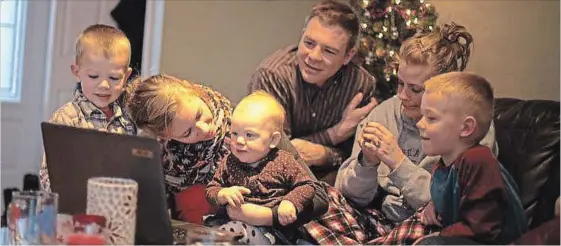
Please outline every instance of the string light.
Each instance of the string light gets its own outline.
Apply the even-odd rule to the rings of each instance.
[[[426,30],[433,31],[436,21],[437,16],[434,8],[429,2],[431,0],[394,0],[388,1],[370,0],[350,1],[355,2],[355,6],[359,12],[361,36],[361,41],[359,44],[359,52],[363,60],[363,66],[375,76],[380,81],[386,81],[392,85],[392,92],[395,93],[396,70],[387,63],[396,56],[402,41],[414,34]]]
[[[370,0],[363,0],[362,3],[363,8],[364,7],[368,6],[370,2],[368,1]]]

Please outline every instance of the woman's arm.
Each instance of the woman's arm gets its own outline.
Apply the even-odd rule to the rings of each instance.
[[[231,219],[240,221],[257,226],[280,226],[277,216],[273,216],[279,206],[277,206],[272,209],[267,207],[249,203],[245,203],[238,207],[226,206],[228,214]],[[305,224],[314,219],[326,213],[328,209],[328,199],[326,189],[318,182],[314,182],[314,187],[316,190],[312,203],[305,206],[301,213],[298,214],[297,220],[290,225],[292,227],[298,227]]]

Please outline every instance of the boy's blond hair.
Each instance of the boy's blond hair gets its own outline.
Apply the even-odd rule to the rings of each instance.
[[[451,72],[436,76],[430,79],[425,83],[426,89],[426,93],[436,93],[448,99],[452,99],[456,106],[458,105],[456,110],[461,110],[465,113],[472,116],[476,120],[477,128],[469,139],[478,144],[484,138],[488,131],[494,116],[494,96],[493,89],[489,82],[481,76],[465,72]]]
[[[82,58],[86,50],[97,52],[101,52],[108,58],[114,57],[117,53],[126,53],[127,57],[128,57],[127,64],[130,64],[131,48],[129,40],[121,30],[111,26],[100,24],[96,24],[88,27],[79,35],[76,41],[76,64],[79,64],[80,59]]]
[[[276,98],[268,93],[262,90],[257,90],[242,99],[239,103],[236,108],[250,104],[259,104],[266,107],[266,111],[272,124],[273,124],[274,130],[282,132],[285,119],[285,111],[282,105],[278,102]]]

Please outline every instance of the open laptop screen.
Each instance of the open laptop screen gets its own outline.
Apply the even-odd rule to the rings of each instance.
[[[137,218],[135,244],[172,244],[173,240],[167,208],[161,160],[162,156],[160,144],[154,139],[135,136],[129,136],[103,132],[91,129],[77,128],[43,122],[41,125],[46,158],[51,185],[51,189],[59,194],[59,212],[72,214],[79,213],[85,213],[87,200],[87,180],[92,177],[116,177],[134,179],[138,184],[139,188],[138,193]]]

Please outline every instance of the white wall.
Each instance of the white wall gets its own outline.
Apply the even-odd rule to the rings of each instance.
[[[304,24],[304,18],[316,0],[257,0],[215,1],[192,0],[188,1],[166,1],[161,67],[162,72],[205,83],[222,92],[235,103],[246,93],[246,85],[251,74],[260,61],[276,49],[292,43],[296,43]],[[453,20],[467,27],[475,39],[475,47],[468,69],[487,77],[494,86],[497,97],[517,97],[527,99],[544,99],[559,100],[559,53],[559,1],[545,0],[521,1],[489,0],[484,1],[464,0],[431,0],[439,14],[439,24]]]
[[[454,21],[465,26],[473,36],[475,46],[472,58],[468,66],[468,70],[479,73],[487,78],[493,84],[497,97],[515,97],[527,99],[542,99],[559,100],[560,82],[559,76],[560,72],[560,45],[559,41],[560,33],[559,13],[560,5],[559,1],[545,0],[519,1],[491,0],[482,1],[468,0],[431,0],[439,14],[438,23]]]
[[[233,102],[239,101],[246,93],[247,84],[252,73],[263,59],[275,50],[291,44],[297,44],[307,15],[315,1],[311,0],[286,1],[280,0],[253,0],[219,1],[192,0],[188,1],[166,1],[161,60],[161,72],[210,85],[225,95]]]

